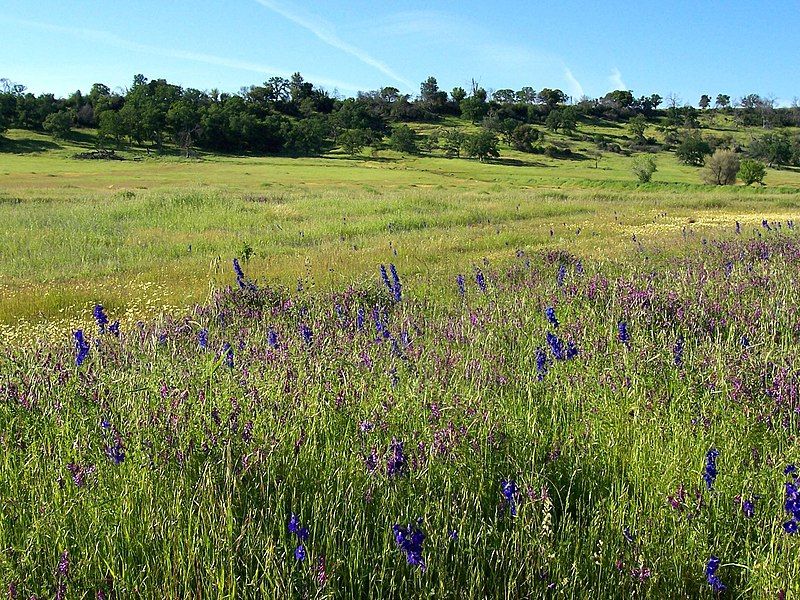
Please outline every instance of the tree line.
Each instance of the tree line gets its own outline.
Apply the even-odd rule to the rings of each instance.
[[[703,95],[696,107],[682,104],[677,96],[652,94],[636,97],[631,90],[615,90],[599,98],[570,99],[563,90],[551,88],[500,89],[489,93],[474,81],[468,90],[458,86],[449,92],[440,89],[435,76],[421,82],[419,95],[402,94],[396,87],[386,87],[347,98],[333,96],[296,73],[291,78],[273,77],[262,84],[243,88],[237,93],[197,90],[136,74],[130,87],[118,92],[101,83],[94,84],[88,93],[77,91],[65,99],[49,94],[34,95],[7,79],[0,80],[0,134],[10,128],[44,131],[63,138],[72,128],[95,128],[100,146],[147,145],[160,152],[168,143],[177,145],[188,154],[192,148],[235,153],[317,155],[337,146],[352,155],[384,143],[407,154],[440,147],[448,156],[473,156],[482,160],[498,156],[498,138],[520,151],[557,153],[563,151],[553,146],[544,147],[545,131],[574,135],[580,122],[595,119],[628,123],[635,151],[655,144],[646,134],[648,127],[659,127],[665,144],[686,150],[689,162],[697,162],[697,145],[709,144],[696,134],[699,115],[705,111],[719,111],[730,115],[739,126],[759,126],[770,131],[800,125],[800,107],[776,108],[774,99],[752,94],[733,102],[727,94]],[[755,143],[770,164],[800,163],[800,143],[777,130]],[[459,117],[481,126],[477,133],[467,135],[457,128],[444,128],[422,140],[406,122],[437,122],[448,116]],[[598,138],[598,148],[615,150],[614,146]]]

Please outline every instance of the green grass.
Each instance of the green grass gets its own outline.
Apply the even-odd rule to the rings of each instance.
[[[66,143],[28,132],[12,131],[3,146],[0,190],[0,327],[74,319],[97,301],[118,307],[132,318],[152,313],[141,306],[145,296],[156,309],[188,304],[205,298],[219,271],[248,246],[254,251],[248,268],[260,277],[291,286],[301,278],[325,289],[374,276],[375,265],[392,258],[412,277],[441,280],[451,277],[456,267],[516,251],[559,246],[600,260],[618,257],[639,249],[632,236],[649,247],[668,248],[681,241],[684,226],[703,236],[718,227],[730,228],[736,219],[757,225],[763,218],[790,219],[797,207],[800,173],[770,170],[765,189],[713,188],[700,184],[698,170],[678,163],[670,153],[657,156],[659,168],[651,185],[638,185],[629,171],[630,157],[605,152],[598,169],[591,160],[560,160],[503,149],[501,161],[488,163],[437,156],[405,157],[388,150],[360,159],[333,154],[318,158],[203,156],[198,160],[148,156],[139,148],[121,152],[129,158],[140,156],[140,161],[111,162],[74,160],[72,154],[93,147],[92,133],[78,133]],[[585,126],[581,136],[603,130],[625,132],[624,128]],[[589,149],[589,143],[571,140],[576,153]]]

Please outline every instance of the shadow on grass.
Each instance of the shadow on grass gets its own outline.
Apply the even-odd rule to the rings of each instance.
[[[30,139],[27,138],[15,140],[15,139],[0,138],[0,153],[19,154],[27,154],[44,152],[50,150],[56,150],[62,148],[57,143],[48,140]]]

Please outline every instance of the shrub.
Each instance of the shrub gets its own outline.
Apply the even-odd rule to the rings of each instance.
[[[481,163],[490,158],[499,158],[499,152],[497,148],[498,141],[495,135],[491,132],[487,130],[482,130],[481,132],[467,137],[464,144],[464,150],[468,157],[477,157]]]
[[[707,161],[702,173],[702,178],[705,183],[715,185],[734,185],[736,182],[736,176],[740,166],[739,159],[737,155],[731,150],[717,150]]]
[[[638,156],[633,159],[631,170],[638,179],[640,183],[647,183],[651,181],[653,175],[657,170],[655,159],[651,156]]]
[[[738,174],[738,177],[748,186],[754,183],[758,183],[763,185],[763,180],[766,174],[766,168],[765,164],[759,161],[751,159],[746,159],[741,162]]]

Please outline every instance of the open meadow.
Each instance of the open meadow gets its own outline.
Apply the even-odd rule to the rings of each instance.
[[[13,129],[0,155],[0,583],[14,598],[256,598],[717,597],[787,598],[800,597],[800,498],[798,473],[800,306],[800,171],[768,169],[764,187],[702,185],[697,170],[662,152],[652,183],[639,184],[630,170],[631,156],[604,152],[595,163],[588,144],[576,143],[572,160],[505,149],[495,162],[403,154],[390,150],[353,157],[335,151],[313,159],[205,154],[187,160],[128,149],[125,161],[75,160],[71,155],[94,146],[90,134],[76,133],[65,142]]]

